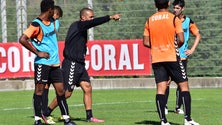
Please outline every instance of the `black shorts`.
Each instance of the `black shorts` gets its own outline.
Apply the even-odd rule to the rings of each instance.
[[[79,87],[80,86],[80,82],[85,81],[90,83],[90,79],[87,72],[85,68],[85,64],[75,62],[65,59],[64,59],[62,63],[62,68],[64,80],[64,86],[67,91],[67,88],[70,92],[73,91],[74,87],[75,86]]]
[[[184,82],[184,81],[188,81],[188,78],[187,77],[185,68],[182,62],[183,61],[180,61],[176,62],[165,62],[153,63],[152,66],[154,72],[155,78],[155,82],[157,83],[165,81],[168,81],[171,76],[171,79],[177,83]]]
[[[35,70],[34,74],[35,84],[39,84],[40,83],[44,84],[55,83],[63,83],[63,77],[62,72],[59,66],[58,67],[54,67],[46,65],[39,64],[35,64]]]
[[[182,62],[186,72],[187,74],[187,64],[188,60],[186,59],[187,60],[182,60]]]

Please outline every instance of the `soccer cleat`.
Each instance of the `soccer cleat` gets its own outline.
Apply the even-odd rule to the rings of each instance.
[[[78,125],[71,121],[67,123],[65,122],[64,121],[64,125]]]
[[[161,121],[161,125],[170,125],[170,123],[168,122],[165,123],[164,121]]]
[[[46,125],[47,124],[55,124],[55,122],[54,122],[52,117],[51,116],[47,117],[43,115],[42,114],[42,118]]]
[[[73,122],[68,118],[69,119],[64,119],[64,125],[77,125]]]
[[[41,121],[42,120],[38,120],[34,122],[34,125],[43,125]]]
[[[89,118],[91,119],[87,119],[87,122],[92,122],[97,123],[106,122],[104,120],[98,119],[94,117]]]
[[[58,119],[58,121],[64,121],[63,115],[62,117],[61,115]],[[70,116],[70,119],[74,119],[74,118]]]
[[[184,114],[184,111],[181,109],[176,109],[174,112],[177,114]]]
[[[168,109],[166,107],[165,109],[165,115],[169,114],[168,113]]]
[[[200,124],[194,121],[195,120],[187,121],[185,118],[185,122],[184,125],[200,125]]]
[[[53,120],[55,119],[51,116],[48,116],[47,119],[49,119]]]

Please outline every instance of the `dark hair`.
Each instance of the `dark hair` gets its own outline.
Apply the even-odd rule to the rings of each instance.
[[[168,2],[169,4],[169,0],[154,0],[155,2],[155,6],[159,9],[157,10],[161,9],[165,9],[169,7]]]
[[[180,7],[184,7],[185,5],[185,1],[183,0],[176,0],[172,3],[173,5],[174,6],[179,5]]]
[[[41,12],[44,12],[49,11],[47,10],[51,8],[52,10],[54,7],[54,0],[42,0],[41,2],[40,9],[41,7]]]
[[[63,15],[63,11],[60,6],[55,5],[54,8],[54,9],[58,10],[59,17],[62,17]]]
[[[94,11],[92,9],[85,7],[87,8],[82,8],[80,11],[80,18],[81,20],[81,16],[85,15],[87,11]]]

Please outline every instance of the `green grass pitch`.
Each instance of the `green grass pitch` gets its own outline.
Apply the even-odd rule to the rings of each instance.
[[[93,90],[93,112],[94,116],[105,120],[105,123],[96,123],[96,124],[101,125],[159,125],[159,121],[158,114],[156,111],[155,98],[155,89],[115,89],[113,90]],[[29,125],[33,124],[33,114],[32,99],[33,91],[0,91],[0,125]],[[203,125],[222,125],[222,88],[201,88],[199,89],[191,89],[192,103],[192,118],[196,121]],[[95,123],[90,123],[85,122],[85,111],[83,103],[83,94],[80,89],[76,89],[71,97],[67,100],[68,102],[70,114],[74,121],[79,125],[94,125]],[[167,116],[169,122],[173,125],[183,125],[184,120],[183,115],[174,114],[173,110],[175,106],[175,88],[171,88],[170,93],[168,104],[169,112]],[[63,125],[63,122],[58,121],[57,118],[60,117],[60,112],[58,108],[51,113],[55,118],[57,125]],[[49,97],[50,101],[55,95],[53,88],[49,93]]]

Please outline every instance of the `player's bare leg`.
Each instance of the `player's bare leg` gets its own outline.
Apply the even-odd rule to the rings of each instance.
[[[80,84],[81,87],[84,93],[83,98],[83,100],[86,112],[86,120],[89,122],[104,122],[104,120],[96,119],[98,118],[93,117],[92,110],[92,87],[90,83],[85,81],[82,81]]]

